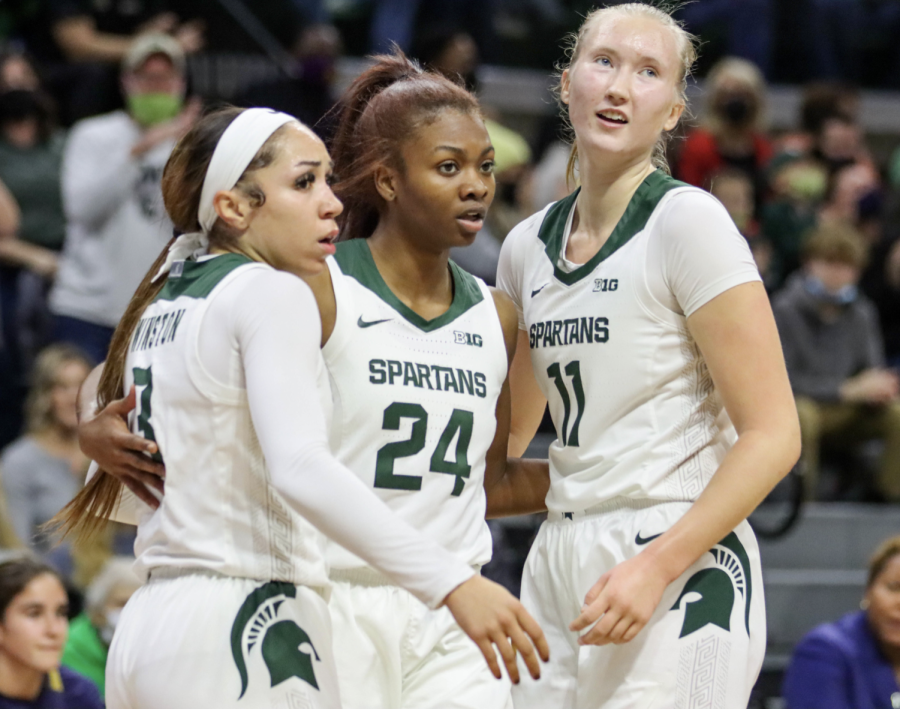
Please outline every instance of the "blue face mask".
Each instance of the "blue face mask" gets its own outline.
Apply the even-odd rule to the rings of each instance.
[[[816,277],[809,275],[805,279],[804,285],[807,292],[816,300],[822,303],[839,306],[845,306],[850,304],[856,300],[858,296],[858,289],[856,285],[848,285],[843,287],[836,292],[832,292],[827,289],[822,281]]]

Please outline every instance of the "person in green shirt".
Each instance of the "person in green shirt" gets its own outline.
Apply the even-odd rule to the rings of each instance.
[[[87,589],[85,600],[85,611],[71,622],[68,639],[62,657],[62,664],[92,680],[97,685],[102,697],[105,693],[105,669],[110,644],[122,609],[128,600],[141,584],[138,578],[132,569],[133,559],[126,557],[115,557],[109,560]]]

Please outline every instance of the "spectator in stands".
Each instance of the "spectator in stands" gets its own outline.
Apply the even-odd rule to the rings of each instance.
[[[104,360],[111,335],[134,291],[150,265],[171,237],[172,227],[163,207],[160,185],[162,170],[176,141],[197,119],[200,108],[196,102],[185,103],[185,57],[176,41],[165,35],[146,35],[133,45],[123,64],[122,82],[129,109],[81,121],[73,128],[64,153],[62,180],[63,203],[68,221],[66,239],[55,284],[50,296],[51,309],[56,316],[55,339],[80,345],[96,363]]]
[[[754,206],[761,204],[765,188],[765,169],[773,153],[772,145],[765,133],[765,99],[766,87],[762,74],[756,66],[748,61],[736,58],[726,58],[714,66],[707,79],[707,102],[703,124],[688,134],[676,167],[676,177],[690,184],[709,189],[711,177],[727,166],[744,171],[752,180],[754,187]]]
[[[880,493],[889,500],[900,500],[900,383],[896,372],[886,368],[881,334],[874,305],[858,291],[857,284],[866,262],[866,246],[860,235],[849,225],[835,222],[818,227],[804,246],[803,268],[791,278],[774,300],[773,308],[799,413],[803,445],[802,458],[807,499],[815,499],[818,480],[820,448],[823,442],[846,448],[870,439],[881,439],[884,443],[877,480]]]
[[[110,645],[122,610],[131,596],[142,584],[132,568],[135,559],[128,557],[114,557],[109,560],[87,589],[85,600],[85,612],[76,617],[71,624],[67,643],[62,658],[63,665],[85,676],[97,685],[101,695],[105,696],[105,669]]]
[[[711,178],[710,191],[722,204],[742,235],[747,239],[759,270],[767,289],[771,290],[773,278],[772,269],[773,252],[771,243],[761,230],[759,224],[754,217],[754,184],[745,172],[732,168],[725,168]]]
[[[880,177],[873,165],[867,161],[854,161],[839,169],[833,174],[825,203],[819,209],[819,220],[824,223],[830,221],[841,221],[852,225],[860,231],[870,248],[876,247],[882,239],[883,225],[881,220],[884,199]]]
[[[68,597],[60,577],[52,567],[26,556],[0,564],[0,709],[103,709],[103,703],[95,686],[88,679],[65,667],[59,666],[68,631]]]
[[[36,551],[43,553],[49,551],[50,543],[46,536],[40,533],[40,527],[57,513],[80,489],[87,469],[87,461],[78,447],[76,402],[79,388],[91,369],[86,357],[70,345],[51,345],[40,354],[35,364],[33,385],[27,401],[27,433],[5,449],[0,457],[0,475],[15,533]]]
[[[15,352],[15,365],[21,377],[27,373],[37,351],[48,343],[50,320],[46,299],[65,235],[65,224],[60,189],[60,178],[64,133],[56,129],[53,101],[37,82],[37,73],[26,57],[18,53],[0,53],[0,182],[8,191],[10,199],[0,201],[0,211],[7,212],[0,221],[10,225],[10,230],[0,233],[0,290],[3,306],[2,319],[6,326],[5,341]]]
[[[876,551],[869,564],[867,585],[860,610],[846,615],[838,621],[817,627],[805,636],[796,647],[786,673],[782,692],[788,709],[880,709],[897,706],[900,690],[897,678],[900,674],[900,536],[885,541]]]

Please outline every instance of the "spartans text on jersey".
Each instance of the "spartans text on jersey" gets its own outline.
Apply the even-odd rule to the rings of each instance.
[[[370,383],[409,386],[440,391],[452,391],[457,393],[473,395],[483,399],[486,395],[486,374],[460,368],[454,369],[450,367],[404,361],[373,359],[369,361]]]
[[[131,352],[146,350],[173,341],[176,335],[178,327],[185,313],[185,308],[176,311],[142,318],[135,329],[130,348]]]
[[[575,344],[606,343],[609,338],[609,320],[604,317],[583,317],[561,320],[545,321],[534,323],[529,327],[529,343],[531,349],[553,347]]]

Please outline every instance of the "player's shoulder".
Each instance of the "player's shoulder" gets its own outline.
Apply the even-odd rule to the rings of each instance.
[[[707,217],[718,218],[727,213],[718,199],[707,191],[701,188],[672,180],[673,187],[660,198],[654,210],[658,217],[669,218],[678,217],[700,219]]]
[[[512,229],[504,240],[503,248],[518,248],[523,247],[530,243],[535,246],[539,245],[540,235],[542,227],[547,217],[556,206],[563,200],[550,204],[521,222]]]

